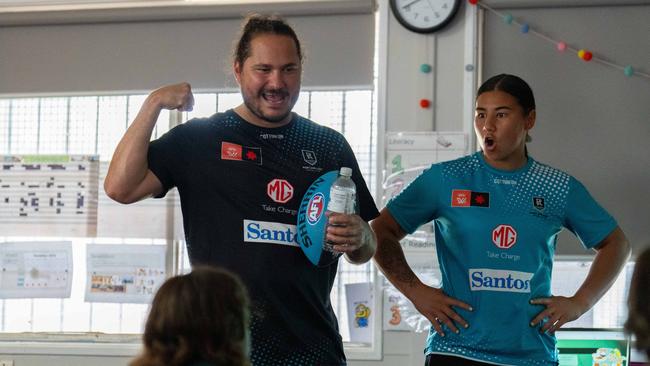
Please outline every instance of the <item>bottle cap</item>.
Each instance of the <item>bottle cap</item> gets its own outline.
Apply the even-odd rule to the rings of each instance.
[[[352,169],[348,167],[342,167],[340,168],[340,172],[339,174],[343,176],[350,177],[352,176]]]

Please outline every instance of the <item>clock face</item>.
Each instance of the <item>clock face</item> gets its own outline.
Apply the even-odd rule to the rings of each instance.
[[[449,23],[458,10],[460,4],[460,0],[390,0],[391,9],[397,20],[404,26],[410,30],[420,33],[428,33],[433,32],[443,27]]]

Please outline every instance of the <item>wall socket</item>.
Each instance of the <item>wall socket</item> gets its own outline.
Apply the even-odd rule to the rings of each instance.
[[[0,360],[0,366],[14,366],[14,361],[12,360]]]

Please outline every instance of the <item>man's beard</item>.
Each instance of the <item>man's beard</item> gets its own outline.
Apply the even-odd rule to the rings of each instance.
[[[279,123],[284,121],[291,113],[297,99],[290,101],[290,105],[286,113],[279,116],[267,116],[262,113],[261,108],[257,108],[253,102],[251,102],[251,98],[244,97],[244,103],[248,109],[253,114],[260,119],[273,124]],[[273,91],[265,91],[266,93],[270,92],[274,92],[282,94],[286,99],[290,96],[288,92],[284,90],[277,90]],[[258,99],[264,99],[263,94],[265,92],[259,93]]]

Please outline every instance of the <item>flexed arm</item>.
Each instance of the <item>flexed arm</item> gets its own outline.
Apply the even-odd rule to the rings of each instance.
[[[162,87],[154,91],[147,97],[135,119],[118,144],[112,158],[104,184],[104,189],[109,197],[121,203],[132,203],[154,195],[160,194],[163,189],[162,182],[148,169],[147,154],[152,132],[161,110],[164,109],[186,111],[192,109],[194,101],[189,83],[181,83]]]
[[[429,319],[437,332],[444,336],[441,325],[446,324],[452,331],[459,333],[456,324],[466,328],[470,325],[453,310],[452,305],[472,312],[471,306],[446,295],[442,290],[427,286],[420,281],[407,263],[399,242],[406,234],[388,210],[384,207],[379,217],[372,221],[371,225],[377,237],[377,248],[374,258],[380,269],[392,284],[409,299],[420,313]]]

